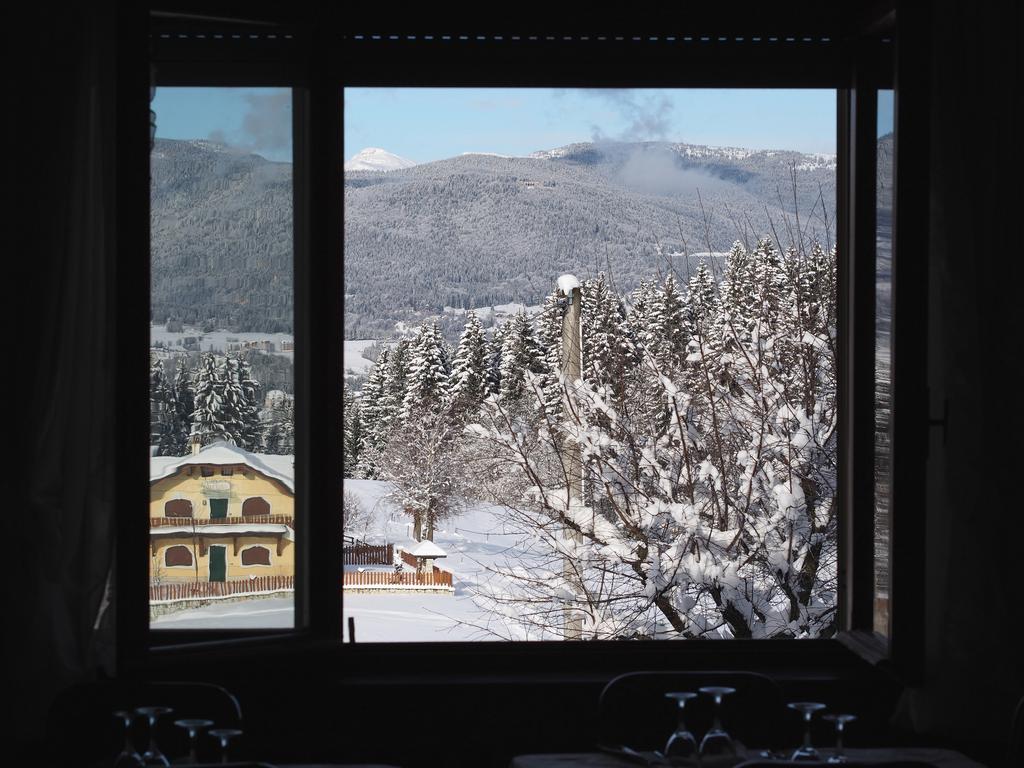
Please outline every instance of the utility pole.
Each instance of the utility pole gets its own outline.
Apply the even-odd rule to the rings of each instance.
[[[559,301],[563,311],[561,334],[561,350],[560,373],[564,381],[563,398],[563,410],[566,415],[576,405],[570,402],[569,394],[582,377],[581,292],[579,280],[573,275],[562,275],[557,281]],[[561,458],[568,478],[567,499],[569,508],[578,507],[582,502],[582,461],[579,443],[573,438],[567,435],[561,445]],[[567,602],[565,608],[565,639],[580,639],[582,635],[582,615],[577,607]],[[571,559],[567,556],[563,564],[563,576],[570,585],[576,583],[576,569]],[[566,539],[582,544],[582,538],[578,533],[567,526],[565,530]]]

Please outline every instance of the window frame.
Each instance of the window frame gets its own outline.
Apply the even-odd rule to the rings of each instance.
[[[854,542],[873,539],[871,468],[873,464],[874,266],[874,111],[880,87],[897,90],[897,126],[923,122],[904,111],[888,60],[905,61],[918,43],[891,47],[879,31],[869,38],[833,39],[817,48],[778,43],[771,66],[751,67],[759,58],[741,38],[677,40],[672,44],[642,36],[601,43],[631,52],[631,66],[613,76],[607,68],[607,47],[594,48],[595,38],[520,40],[535,58],[528,71],[508,66],[510,51],[493,40],[448,41],[343,35],[322,20],[313,24],[283,22],[274,43],[265,40],[228,53],[193,35],[164,39],[165,49],[155,49],[157,86],[289,87],[293,89],[296,454],[296,546],[296,629],[287,631],[149,631],[147,613],[134,608],[147,598],[132,546],[119,546],[119,657],[130,666],[144,666],[156,655],[214,654],[228,660],[241,644],[261,643],[267,653],[291,653],[296,646],[326,647],[331,658],[344,657],[358,669],[381,668],[415,675],[427,663],[458,658],[468,673],[519,673],[525,668],[564,672],[567,659],[583,673],[626,668],[679,666],[680,661],[752,668],[811,666],[836,670],[848,662],[848,649],[876,661],[902,646],[901,672],[910,679],[924,639],[894,612],[892,643],[883,642],[872,633],[873,575],[872,546],[854,547]],[[341,514],[314,519],[309,509],[341,509],[340,465],[341,399],[335,390],[342,379],[343,190],[343,88],[391,85],[472,86],[592,86],[596,82],[617,87],[833,87],[837,94],[837,239],[840,255],[841,416],[839,601],[846,628],[836,638],[798,641],[718,641],[714,643],[355,643],[342,646],[341,589],[329,589],[333,573],[341,583],[341,535]],[[121,217],[121,242],[148,244],[148,176],[140,186],[137,170],[148,165],[148,142],[137,129],[120,147],[119,204],[143,218]],[[149,349],[140,333],[124,329],[148,310],[130,279],[120,284],[122,349]],[[908,522],[891,593],[907,594],[921,582],[922,559],[913,552]],[[139,128],[148,76],[141,69],[120,75],[137,97],[119,105],[120,125]],[[122,429],[121,466],[138,467],[142,463],[130,454],[148,431],[148,408],[137,408],[139,424]],[[141,403],[141,358],[125,352],[120,365],[128,403]],[[897,306],[906,299],[908,317],[921,311],[921,297],[903,288],[896,302],[897,259],[894,255],[893,340],[897,341]],[[148,540],[148,531],[129,521],[118,531],[125,542]],[[119,488],[119,502],[142,497],[130,482]],[[920,227],[919,205],[909,227],[896,227],[896,238]],[[138,59],[143,50],[136,40],[122,43]],[[544,62],[565,61],[565,68],[543,72]],[[287,31],[304,41],[291,47],[281,39]],[[459,66],[469,54],[459,44],[472,49],[475,67]],[[310,253],[337,253],[313,266]],[[897,175],[911,165],[897,154]],[[919,169],[927,158],[917,151],[912,159]],[[153,24],[153,35],[164,34],[160,22]]]

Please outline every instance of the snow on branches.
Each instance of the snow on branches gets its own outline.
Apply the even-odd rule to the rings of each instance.
[[[499,569],[479,600],[524,630],[566,636],[560,620],[569,604],[583,619],[583,637],[815,637],[834,632],[836,575],[836,410],[834,254],[815,248],[806,260],[793,252],[779,253],[767,239],[749,253],[737,245],[730,255],[718,287],[702,268],[690,282],[688,295],[680,297],[673,281],[643,283],[626,322],[607,326],[617,337],[603,348],[629,347],[633,364],[615,387],[587,360],[592,379],[565,391],[567,407],[559,419],[544,417],[529,425],[494,397],[468,432],[481,459],[523,479],[519,497],[498,499],[508,510],[509,523],[535,532],[534,565],[546,574],[542,579],[518,562]],[[569,497],[566,446],[578,446],[585,469],[582,499]],[[508,611],[516,603],[531,607],[529,611]],[[542,402],[543,390],[534,385],[534,396]]]
[[[767,238],[750,250],[734,244],[718,281],[704,263],[687,279],[648,279],[624,302],[603,275],[582,283],[582,380],[570,382],[560,375],[560,313],[550,296],[534,325],[521,313],[487,339],[471,314],[454,360],[432,324],[382,356],[358,399],[361,475],[392,480],[404,506],[425,529],[469,499],[499,504],[504,530],[518,532],[528,544],[512,561],[491,568],[491,578],[476,589],[474,599],[486,613],[488,630],[507,638],[822,637],[835,632],[837,420],[835,252],[814,247],[805,252],[781,251]]]

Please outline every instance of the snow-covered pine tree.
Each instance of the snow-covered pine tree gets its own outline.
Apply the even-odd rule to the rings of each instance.
[[[282,431],[280,422],[276,415],[272,415],[271,418],[264,426],[262,441],[262,452],[269,454],[281,454],[282,435]]]
[[[475,311],[471,309],[467,313],[467,319],[452,364],[448,390],[448,399],[453,417],[463,419],[468,414],[474,414],[479,405],[488,394],[487,355],[487,343],[481,323]]]
[[[412,340],[403,338],[393,348],[383,371],[382,391],[378,403],[378,428],[382,435],[386,436],[390,428],[400,417],[405,397],[412,351]]]
[[[173,409],[172,393],[166,382],[163,361],[154,354],[151,358],[150,379],[150,445],[157,446],[159,455],[168,455],[163,453],[167,440],[170,426],[169,417]]]
[[[238,359],[238,379],[244,397],[241,411],[239,445],[249,451],[259,451],[261,447],[263,426],[260,417],[260,405],[259,396],[261,385],[254,377],[249,363],[244,357]]]
[[[651,318],[658,300],[656,282],[652,279],[641,279],[639,286],[630,294],[629,309],[627,316],[627,322],[634,342],[636,346],[635,352],[638,361],[643,357],[644,351],[652,348],[653,332],[651,326]]]
[[[500,398],[509,404],[523,400],[528,390],[526,374],[530,372],[537,374],[544,372],[544,364],[529,319],[524,311],[520,311],[508,323],[504,335],[500,365]]]
[[[377,468],[379,456],[385,448],[388,440],[387,426],[383,419],[382,400],[385,394],[386,374],[390,364],[390,349],[383,349],[369,372],[368,377],[361,391],[359,412],[360,420],[360,436],[359,461],[356,471],[356,476],[375,480],[378,476]]]
[[[606,387],[617,399],[621,400],[626,373],[632,364],[632,348],[625,322],[625,315],[621,300],[614,292],[604,272],[599,272],[596,278],[585,281],[582,287],[581,327],[583,360],[583,378],[590,383]]]
[[[404,421],[414,418],[435,418],[443,409],[447,398],[448,384],[451,368],[450,359],[447,345],[436,322],[424,322],[410,348],[408,373],[406,380],[405,392],[399,416]]]
[[[360,402],[354,395],[348,384],[343,384],[343,477],[355,477],[359,465],[363,440],[363,421],[361,413]]]
[[[282,455],[293,455],[295,451],[295,435],[294,426],[295,422],[294,411],[294,401],[292,397],[285,397],[276,405],[278,429],[280,437],[278,448],[278,453]]]
[[[537,340],[543,368],[541,388],[545,411],[549,419],[556,421],[561,417],[563,402],[563,385],[561,377],[562,345],[562,327],[564,310],[560,302],[557,289],[546,297],[537,319]]]
[[[226,440],[231,437],[224,424],[222,400],[223,384],[222,373],[217,364],[217,360],[215,354],[204,354],[201,360],[199,369],[196,371],[193,386],[195,407],[192,414],[192,435],[197,435],[202,446],[218,440]]]
[[[689,339],[695,335],[707,333],[709,321],[717,315],[719,309],[715,283],[706,262],[702,258],[690,279],[688,285],[688,292],[684,299],[684,320],[686,325],[685,333],[689,347]],[[728,282],[723,282],[722,289],[724,295],[729,289]],[[733,258],[736,246],[730,257]]]
[[[500,371],[502,351],[506,334],[509,326],[507,323],[499,326],[493,326],[494,318],[492,313],[491,320],[493,329],[488,340],[485,355],[486,359],[487,381],[488,394],[499,395],[501,384],[501,375]]]
[[[221,359],[221,382],[222,380],[220,418],[226,435],[226,439],[238,446],[244,448],[242,435],[244,430],[243,423],[244,413],[248,406],[246,395],[241,382],[240,367],[238,359],[231,354]]]
[[[192,425],[192,414],[195,408],[192,381],[193,377],[184,357],[178,358],[173,385],[173,410],[171,414],[167,432],[168,441],[166,454],[162,450],[162,455],[183,456],[187,454],[190,449],[188,441]]]
[[[671,371],[677,369],[685,358],[688,338],[683,297],[679,293],[674,275],[670,273],[665,279],[653,305],[650,318],[652,353],[662,371]]]
[[[526,431],[497,403],[485,403],[481,423],[468,429],[497,474],[502,460],[519,470],[521,484],[499,499],[513,529],[531,531],[537,544],[528,563],[494,567],[494,582],[476,593],[478,602],[499,612],[519,635],[569,636],[564,618],[567,593],[583,612],[585,637],[817,637],[834,632],[836,613],[836,494],[835,257],[818,249],[806,260],[759,245],[752,254],[736,251],[729,294],[713,296],[714,282],[695,275],[695,295],[686,297],[694,327],[685,369],[674,378],[659,369],[652,354],[641,357],[649,375],[628,378],[627,403],[640,398],[642,389],[656,384],[668,415],[654,432],[645,420],[632,418],[594,385],[573,391],[574,404],[554,435],[546,423]],[[568,502],[563,473],[547,470],[534,444],[555,445],[566,435],[582,447],[591,496],[582,505]]]

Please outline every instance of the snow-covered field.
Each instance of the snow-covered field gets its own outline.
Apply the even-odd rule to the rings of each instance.
[[[347,340],[343,342],[343,363],[346,374],[363,375],[368,374],[373,364],[373,362],[363,357],[362,354],[365,349],[375,343],[373,340]]]
[[[294,627],[294,599],[290,597],[271,597],[263,599],[239,602],[214,604],[161,616],[152,620],[151,625],[153,629],[200,629],[223,628],[239,629],[290,628]]]
[[[348,617],[354,618],[356,642],[402,642],[492,640],[505,639],[508,635],[495,616],[483,612],[473,600],[472,589],[489,578],[487,567],[518,560],[529,546],[520,534],[504,530],[498,508],[478,503],[460,516],[444,523],[435,533],[434,540],[449,556],[436,562],[440,567],[453,573],[454,594],[409,591],[405,593],[386,592],[382,594],[345,592],[343,599],[344,639],[348,641]],[[273,597],[259,600],[209,605],[158,617],[151,624],[156,629],[213,628],[287,628],[293,626],[293,602],[291,598]],[[355,494],[373,517],[364,539],[371,543],[390,543],[412,547],[410,519],[383,497],[388,489],[386,482],[346,478],[344,487]],[[500,636],[487,630],[491,626]]]
[[[345,593],[343,604],[346,640],[348,617],[354,617],[356,642],[456,641],[506,639],[508,635],[495,617],[482,611],[472,599],[472,589],[489,578],[488,567],[518,560],[528,545],[521,535],[504,529],[498,509],[485,503],[473,506],[460,516],[441,524],[440,530],[435,531],[434,542],[448,553],[448,557],[437,561],[440,567],[453,573],[454,595],[428,593],[388,594]],[[364,508],[374,512],[370,531],[365,538],[371,543],[388,542],[411,547],[411,521],[400,510],[382,498],[387,492],[387,484],[381,481],[345,479],[345,491],[355,492]],[[488,631],[488,626],[502,635],[498,636]]]
[[[239,333],[222,330],[203,333],[200,329],[186,326],[181,332],[168,332],[164,324],[151,324],[150,329],[151,344],[160,342],[167,347],[180,350],[178,342],[190,337],[202,337],[199,345],[202,352],[209,351],[211,345],[215,352],[221,353],[226,352],[230,343],[253,342],[268,340],[274,344],[274,354],[290,357],[294,354],[290,351],[281,351],[282,342],[294,342],[293,334],[283,333]]]
[[[532,316],[540,312],[544,308],[540,305],[528,305],[513,302],[494,306],[478,307],[475,311],[479,319],[484,322],[490,321],[493,309],[495,325],[500,325],[509,320],[520,312],[525,312],[528,316]],[[467,313],[467,309],[445,306],[443,310],[446,314],[463,315]]]

